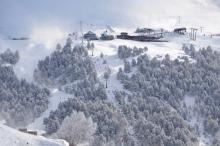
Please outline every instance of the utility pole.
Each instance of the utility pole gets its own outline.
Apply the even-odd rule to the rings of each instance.
[[[82,45],[84,43],[84,39],[83,30],[83,23],[84,22],[80,21],[80,29],[82,37]]]

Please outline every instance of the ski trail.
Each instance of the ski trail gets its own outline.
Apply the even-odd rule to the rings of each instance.
[[[57,109],[59,105],[59,103],[63,102],[74,96],[70,94],[67,94],[67,93],[57,90],[59,89],[53,88],[55,89],[50,89],[52,95],[51,96],[49,99],[48,109],[43,113],[42,114],[39,118],[35,119],[35,121],[26,127],[30,128],[28,129],[33,129],[38,131],[42,134],[45,133],[45,128],[43,124],[43,122],[44,118],[48,117],[51,111],[53,111]]]
[[[199,142],[199,146],[210,146],[211,144],[210,136],[209,138],[208,136],[204,134],[204,126],[202,122],[203,120],[196,115],[197,114],[193,112],[193,109],[195,105],[195,97],[189,96],[185,96],[184,101],[188,110],[189,110],[189,117],[190,117],[188,121],[191,126],[194,127],[197,125],[198,125],[198,130],[199,134],[198,136]]]

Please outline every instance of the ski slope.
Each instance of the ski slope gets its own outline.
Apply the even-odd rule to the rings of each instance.
[[[193,27],[198,28],[198,37],[196,41],[190,40],[188,36],[177,35],[172,33],[166,36],[167,42],[155,43],[157,42],[139,42],[126,40],[98,41],[94,41],[95,47],[94,56],[90,55],[94,62],[99,78],[104,85],[106,81],[103,77],[105,70],[109,67],[112,72],[108,81],[107,95],[109,100],[114,102],[114,92],[118,90],[127,92],[117,79],[117,73],[119,68],[123,68],[124,61],[118,58],[117,53],[118,46],[122,45],[126,45],[130,47],[148,47],[147,55],[151,57],[162,57],[169,54],[172,59],[185,55],[181,48],[183,44],[193,44],[198,49],[209,46],[216,50],[220,51],[220,37],[211,37],[211,33],[220,33],[220,6],[218,0],[187,0],[183,1],[175,0],[134,0],[112,0],[107,2],[100,0],[89,1],[81,0],[83,1],[68,0],[65,2],[57,0],[52,1],[46,0],[43,2],[28,2],[24,0],[17,2],[10,0],[2,0],[0,3],[0,19],[1,17],[0,31],[0,53],[9,48],[13,51],[18,50],[20,54],[20,60],[14,67],[15,72],[18,77],[27,79],[30,82],[34,82],[33,75],[34,70],[37,66],[39,60],[43,59],[52,52],[53,52],[57,43],[64,44],[69,32],[79,30],[79,21],[83,21],[83,27],[84,31],[91,30],[100,34],[103,30],[96,30],[108,24],[122,27],[114,28],[116,35],[123,31],[127,31],[131,34],[138,27],[164,28],[172,31],[174,28],[183,26],[188,28]],[[34,146],[66,146],[66,144],[57,142],[43,137],[27,135],[0,123],[0,146],[24,146],[28,144]],[[49,115],[50,111],[56,110],[60,102],[65,101],[73,96],[57,90],[59,89],[49,87],[51,91],[52,95],[49,100],[48,109],[38,118],[27,127],[31,129],[37,130],[41,133],[44,133],[43,119]],[[18,37],[22,35],[25,37],[30,37],[30,40],[19,41],[7,40],[7,36]],[[199,138],[201,146],[207,146],[210,141],[203,134]],[[196,118],[191,118],[190,125],[198,124],[201,132],[203,127]],[[192,98],[185,98],[187,107],[193,106],[194,102]],[[102,52],[107,63],[103,65],[103,59],[99,57]],[[200,33],[200,27],[203,27],[204,31]],[[133,28],[123,28],[125,25]],[[79,40],[73,43],[79,43]],[[130,57],[129,61],[134,58]],[[5,36],[1,36],[2,32]]]
[[[201,48],[211,46],[215,50],[220,51],[220,37],[214,37],[212,38],[208,35],[203,37],[203,34],[199,34],[197,40],[193,41],[186,35],[184,36],[171,33],[166,38],[169,42],[141,42],[126,40],[120,40],[118,39],[110,41],[94,41],[95,49],[92,57],[96,66],[96,71],[97,69],[99,79],[105,84],[104,73],[106,70],[106,68],[110,68],[112,72],[108,80],[108,84],[107,93],[108,99],[114,103],[115,99],[114,98],[114,91],[123,91],[129,93],[128,91],[124,89],[120,82],[117,79],[117,73],[120,67],[123,69],[124,64],[124,60],[119,59],[117,55],[118,46],[123,45],[128,46],[132,48],[136,46],[137,47],[148,47],[148,51],[143,53],[144,54],[146,53],[150,58],[157,57],[163,58],[166,54],[170,55],[171,59],[175,59],[180,56],[187,56],[182,49],[183,44],[189,45],[193,44],[197,50]],[[209,135],[204,135],[203,123],[200,122],[199,118],[192,115],[192,119],[190,119],[189,123],[193,128],[196,123],[199,127],[200,136],[198,137],[199,141],[199,146],[210,146],[212,139]],[[191,107],[192,110],[194,105],[195,100],[194,97],[185,97],[185,101],[187,108]],[[131,57],[126,60],[130,61],[138,57]],[[107,64],[103,64],[103,60],[107,60]],[[104,56],[102,59],[100,56],[103,52]],[[90,56],[92,53],[90,51]],[[190,112],[193,114],[193,111]]]
[[[123,68],[124,64],[124,60],[119,59],[117,55],[117,50],[119,45],[125,45],[133,48],[134,46],[139,47],[148,47],[148,51],[142,54],[146,53],[150,58],[157,57],[163,57],[168,53],[173,60],[179,56],[183,56],[187,55],[183,52],[182,47],[183,44],[194,44],[197,50],[203,47],[212,46],[214,50],[219,50],[220,46],[220,37],[214,37],[212,38],[208,35],[204,36],[200,33],[196,41],[192,41],[187,35],[178,35],[171,33],[170,34],[165,36],[165,37],[168,42],[142,42],[127,40],[123,40],[117,39],[110,41],[93,41],[95,48],[92,57],[92,52],[89,50],[89,54],[93,60],[98,74],[98,76],[102,83],[105,84],[105,80],[103,77],[106,68],[110,68],[112,72],[108,80],[108,84],[107,93],[108,99],[114,103],[114,91],[123,91],[127,92],[120,83],[117,79],[117,73],[119,68]],[[65,40],[67,37],[66,32],[56,38],[46,39],[46,41],[39,39],[37,35],[42,33],[36,33],[32,39],[23,41],[17,41],[9,40],[3,39],[5,38],[0,39],[0,53],[8,48],[14,51],[18,50],[20,54],[20,58],[19,62],[15,66],[15,72],[19,78],[24,78],[31,82],[32,81],[34,82],[33,78],[33,74],[34,70],[37,66],[38,61],[45,58],[49,54],[54,51],[56,44],[59,43],[64,44]],[[51,91],[52,95],[49,100],[49,106],[47,110],[38,118],[32,123],[27,127],[37,131],[42,134],[44,131],[43,119],[49,116],[50,111],[56,110],[60,102],[66,101],[67,99],[72,97],[72,95],[59,91],[58,89],[49,87]],[[201,136],[201,146],[204,146],[208,140]],[[72,45],[78,44],[80,40],[74,40]],[[118,28],[116,34],[118,34],[123,30]],[[103,52],[104,56],[102,59],[99,55]],[[103,64],[103,60],[107,60],[107,64]],[[192,124],[196,122],[196,119],[192,119]],[[130,62],[133,58],[133,57],[127,58]],[[5,139],[10,139],[8,135],[8,137],[2,137]],[[189,101],[187,105],[191,105]],[[98,30],[97,32],[102,32]],[[22,134],[21,138],[24,136]],[[19,142],[21,140],[16,140]]]
[[[29,125],[28,126],[29,129],[33,129],[38,131],[40,134],[44,134],[45,132],[45,128],[43,124],[43,122],[44,118],[48,117],[51,111],[55,111],[58,107],[59,103],[66,101],[69,98],[73,97],[73,95],[68,94],[58,90],[59,89],[54,88],[49,90],[51,90],[51,96],[49,100],[49,102],[48,109],[43,113],[42,114],[39,118],[35,119],[35,121]]]
[[[121,68],[123,69],[124,64],[124,60],[118,58],[117,54],[118,48],[121,45],[125,45],[132,48],[136,46],[136,47],[141,48],[147,47],[148,51],[142,54],[147,54],[150,58],[157,57],[163,57],[167,54],[169,54],[171,58],[171,59],[175,59],[180,56],[184,56],[186,55],[182,49],[183,44],[184,44],[188,45],[193,44],[197,50],[203,47],[211,46],[215,50],[219,50],[220,46],[220,37],[214,38],[210,38],[210,36],[205,36],[205,37],[201,34],[198,35],[197,41],[193,41],[187,36],[189,35],[179,35],[172,33],[169,34],[165,36],[165,38],[169,42],[141,42],[129,40],[123,40],[117,39],[109,41],[102,41],[100,40],[92,42],[95,44],[95,48],[92,57],[92,51],[89,53],[93,60],[96,66],[97,73],[99,78],[102,82],[104,85],[106,82],[104,78],[103,79],[104,74],[108,67],[109,68],[110,68],[112,72],[109,79],[108,80],[108,86],[107,91],[108,97],[110,101],[114,101],[114,91],[124,91],[123,87],[117,79],[117,73],[120,67]],[[135,59],[138,57],[131,57],[126,60],[130,61],[134,58]],[[103,52],[104,56],[102,59],[100,56],[101,52],[102,54]],[[107,64],[103,64],[103,60],[107,60]],[[119,28],[117,34],[121,32]],[[101,32],[100,29],[97,33]]]
[[[180,56],[184,53],[181,49],[181,45],[171,42],[154,43],[150,42],[146,43],[147,42],[140,42],[127,40],[123,40],[115,39],[116,40],[108,41],[94,41],[95,47],[94,52],[92,57],[92,52],[90,50],[90,55],[92,58],[95,64],[99,79],[101,80],[104,85],[106,84],[106,80],[104,78],[104,74],[107,70],[107,68],[111,68],[111,74],[107,82],[108,86],[107,91],[108,98],[109,100],[114,102],[114,92],[117,91],[122,91],[129,92],[124,90],[122,85],[121,84],[117,79],[117,75],[119,68],[123,69],[124,65],[124,60],[120,59],[117,54],[118,48],[121,45],[125,45],[133,48],[134,47],[142,47],[140,48],[148,47],[148,52],[144,52],[151,56],[149,57],[165,56],[166,54],[170,54],[171,58],[174,59],[178,56]],[[102,59],[100,56],[101,52],[102,54],[103,52],[104,56]],[[130,60],[134,59],[131,57],[126,60],[132,61]],[[103,64],[104,60],[106,60],[107,64]]]
[[[198,136],[199,142],[199,146],[210,146],[213,140],[213,137],[210,135],[205,135],[204,132],[204,126],[202,121],[203,121],[202,117],[197,116],[194,112],[193,109],[194,109],[196,97],[194,96],[188,96],[188,95],[184,97],[183,103],[185,103],[185,104],[190,116],[190,120],[189,118],[187,121],[192,127],[197,128],[194,126],[198,126],[198,130],[199,134]]]
[[[62,140],[48,139],[41,136],[36,136],[20,132],[18,130],[14,129],[11,128],[5,125],[1,122],[0,125],[0,146],[69,146],[69,145],[66,141]]]

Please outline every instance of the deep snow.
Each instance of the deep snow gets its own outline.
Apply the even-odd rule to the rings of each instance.
[[[1,122],[0,125],[0,146],[68,146],[68,143],[63,140],[60,140],[50,139],[40,136],[36,136],[24,133],[19,131],[15,129],[13,129],[5,125]]]
[[[199,34],[197,41],[191,41],[188,36],[178,35],[171,33],[165,37],[169,42],[141,42],[126,40],[121,40],[117,39],[110,41],[94,41],[95,47],[94,52],[94,56],[90,55],[93,53],[89,50],[89,54],[93,60],[98,74],[99,79],[105,84],[105,80],[103,77],[104,72],[105,72],[107,67],[111,68],[112,73],[108,81],[107,95],[110,101],[114,102],[114,91],[119,90],[127,91],[123,89],[123,87],[117,79],[116,76],[119,68],[122,67],[123,68],[124,61],[118,58],[117,53],[117,49],[119,45],[126,45],[133,48],[134,46],[139,47],[148,47],[148,51],[146,52],[151,58],[160,56],[162,57],[168,54],[171,56],[171,59],[175,59],[179,56],[186,55],[181,48],[183,44],[194,44],[197,50],[198,48],[210,46],[217,50],[220,46],[220,38],[216,37],[211,38],[209,35],[204,36]],[[10,47],[13,50],[19,50],[20,54],[20,61],[15,66],[15,71],[19,78],[24,78],[29,81],[33,81],[33,72],[37,65],[38,61],[44,58],[48,55],[53,51],[58,41],[63,45],[67,37],[67,33],[62,33],[55,29],[51,32],[57,32],[58,37],[44,36],[49,38],[39,39],[43,32],[35,32],[34,37],[29,40],[21,41],[15,41],[3,39],[0,39],[0,53]],[[56,110],[59,103],[64,101],[73,96],[67,94],[56,89],[51,89],[52,95],[50,98],[49,108],[43,113],[41,117],[37,118],[34,122],[27,127],[43,133],[44,132],[43,119],[48,116],[51,110]],[[191,99],[186,99],[187,106],[193,106],[193,103]],[[204,136],[201,136],[201,145],[208,141]],[[103,64],[103,60],[100,56],[101,52],[104,54],[104,58],[107,62],[107,64]],[[197,122],[197,119],[192,119],[191,122],[193,124]],[[121,29],[114,29],[117,30],[116,34],[121,32]],[[79,40],[73,42],[73,45],[79,43]],[[132,57],[128,59],[129,61]],[[101,32],[100,30],[97,32]]]
[[[49,102],[48,109],[43,113],[42,114],[39,118],[35,119],[35,121],[29,125],[28,126],[29,129],[33,129],[38,131],[39,133],[44,134],[45,132],[45,128],[43,124],[43,122],[44,118],[48,117],[50,113],[50,111],[53,111],[57,109],[59,104],[60,103],[65,101],[69,99],[67,98],[71,98],[74,96],[69,94],[68,94],[58,90],[59,89],[54,88],[49,90],[51,90],[51,96],[49,100]]]
[[[196,97],[194,96],[190,96],[188,95],[184,97],[184,101],[183,101],[185,104],[190,116],[190,119],[188,119],[188,123],[193,127],[195,127],[197,124],[198,128],[199,136],[198,135],[199,142],[199,146],[210,146],[213,138],[209,135],[205,135],[204,133],[203,122],[202,124],[203,119],[195,114],[193,111],[193,110],[195,103]]]

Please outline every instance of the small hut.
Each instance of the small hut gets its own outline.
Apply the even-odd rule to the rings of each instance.
[[[84,33],[84,37],[83,35],[84,39],[89,40],[98,40],[97,36],[96,35],[96,34],[91,31],[87,32],[85,35]]]

